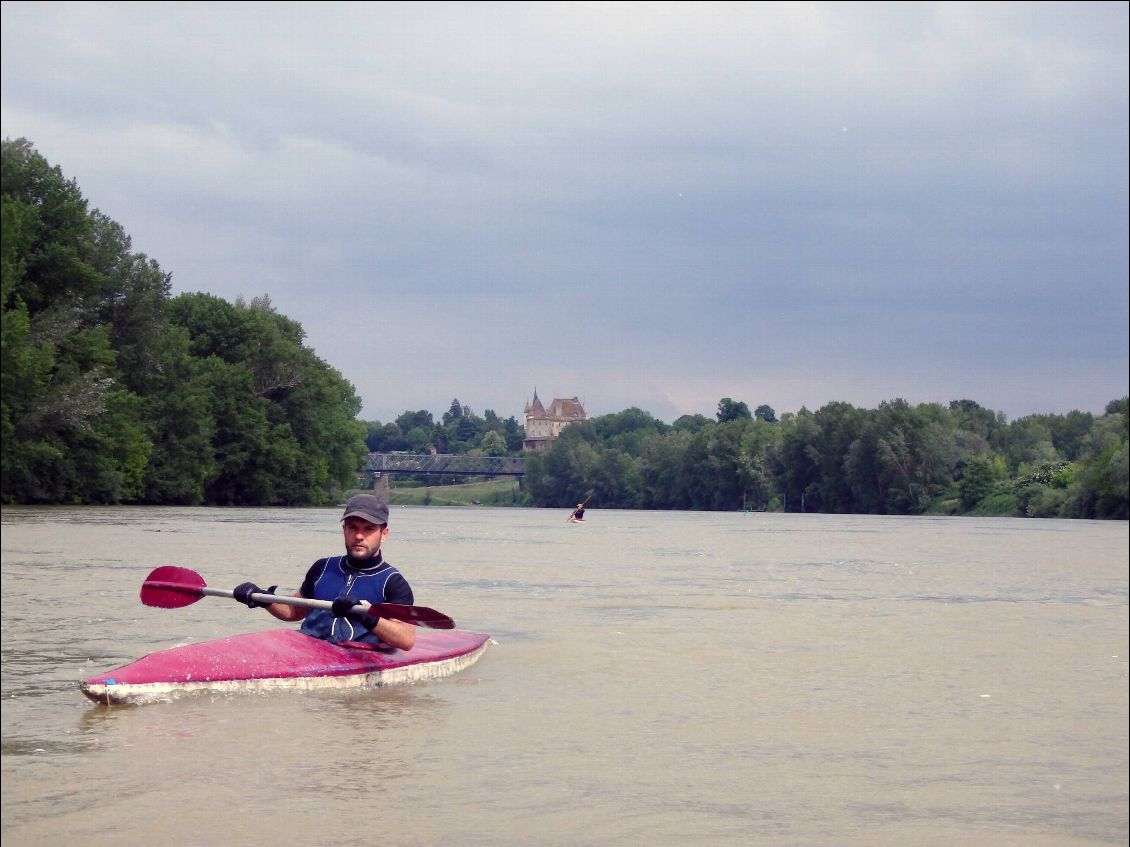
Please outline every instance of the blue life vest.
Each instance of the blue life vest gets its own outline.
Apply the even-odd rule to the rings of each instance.
[[[378,556],[375,563],[363,569],[351,568],[345,555],[326,559],[320,575],[315,573],[316,565],[312,568],[300,592],[311,599],[330,600],[346,594],[371,603],[398,602],[412,605],[411,589],[408,587],[407,602],[403,596],[398,599],[386,598],[386,587],[391,577],[400,573]],[[355,619],[334,617],[330,609],[311,609],[303,620],[301,631],[308,635],[335,643],[354,641],[380,645],[380,639],[365,626],[366,618]]]

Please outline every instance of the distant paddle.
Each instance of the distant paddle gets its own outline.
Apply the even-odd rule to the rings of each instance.
[[[235,594],[232,590],[209,588],[201,575],[189,569],[175,566],[161,566],[151,572],[141,587],[140,598],[144,605],[162,608],[179,608],[193,604],[205,596],[232,598]],[[379,603],[370,605],[359,604],[351,609],[350,613],[359,616],[383,617],[433,629],[454,629],[456,624],[453,619],[433,609],[392,603]],[[291,606],[326,609],[332,608],[332,602],[328,601],[254,592],[250,597],[258,603],[277,603]]]

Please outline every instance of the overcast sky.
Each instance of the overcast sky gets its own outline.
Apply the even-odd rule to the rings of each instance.
[[[897,397],[916,403],[972,399],[1013,419],[1032,413],[1095,412],[1128,392],[1128,3],[567,4],[4,2],[2,6],[2,135],[27,138],[172,277],[173,292],[204,291],[230,300],[267,294],[278,311],[303,325],[309,346],[356,387],[366,420],[390,421],[406,410],[446,411],[454,397],[475,411],[518,416],[536,388],[542,400],[579,395],[594,416],[637,406],[668,422],[685,413],[713,415],[722,396],[787,413],[842,400],[867,409]]]

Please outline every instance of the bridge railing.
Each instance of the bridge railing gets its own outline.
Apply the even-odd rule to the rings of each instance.
[[[524,476],[524,460],[519,457],[477,457],[462,455],[442,454],[370,453],[365,470],[373,474],[396,473],[423,475],[463,475]]]

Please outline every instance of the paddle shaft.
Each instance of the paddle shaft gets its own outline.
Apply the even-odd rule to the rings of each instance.
[[[202,596],[234,598],[234,590],[197,586],[190,586],[182,583],[148,580],[144,585],[151,589],[165,589]],[[260,593],[253,593],[249,596],[256,602],[264,604],[278,603],[291,606],[309,608],[332,609],[334,602],[308,598]],[[359,604],[349,609],[349,614],[361,616],[383,616],[400,620],[398,604]],[[409,618],[405,622],[413,623],[413,619]],[[382,615],[382,606],[386,613]],[[440,613],[435,613],[438,618]]]
[[[257,602],[265,604],[278,603],[291,606],[311,608],[331,609],[333,604],[331,601],[318,600],[292,596],[276,595],[264,593],[251,593],[250,598]],[[203,596],[234,598],[234,590],[207,587],[194,587],[190,590]],[[176,590],[183,590],[186,586],[176,583],[153,582],[149,581],[148,586]],[[350,613],[361,615],[367,612],[370,607],[360,604],[351,608]]]

